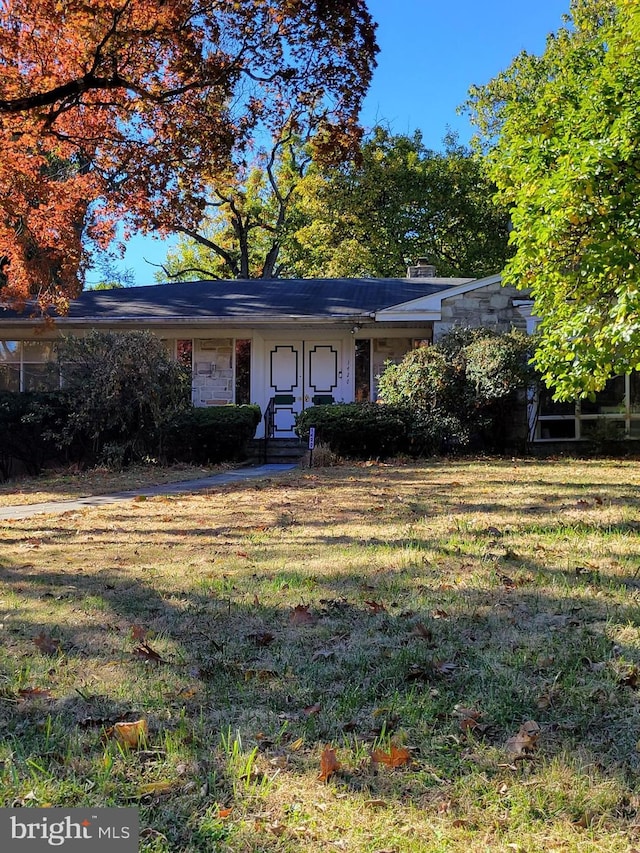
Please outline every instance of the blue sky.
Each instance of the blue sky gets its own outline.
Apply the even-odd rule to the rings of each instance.
[[[396,133],[411,133],[418,128],[422,131],[425,145],[439,150],[448,128],[457,131],[462,142],[468,141],[472,131],[466,117],[456,114],[457,107],[464,102],[470,85],[486,83],[509,64],[522,49],[537,54],[544,50],[546,35],[562,26],[562,15],[568,11],[570,0],[424,0],[368,0],[368,6],[378,25],[378,40],[381,49],[371,88],[364,103],[361,119],[366,128],[378,122],[385,123]],[[153,284],[155,269],[144,260],[160,265],[166,255],[166,244],[151,238],[136,238],[130,242],[121,266],[133,270],[136,285]]]

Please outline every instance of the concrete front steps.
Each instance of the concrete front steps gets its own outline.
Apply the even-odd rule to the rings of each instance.
[[[253,439],[248,448],[249,458],[255,464],[270,464],[295,463],[300,461],[307,452],[307,446],[298,438],[270,438],[267,444],[267,456],[265,460],[265,444],[264,439]]]

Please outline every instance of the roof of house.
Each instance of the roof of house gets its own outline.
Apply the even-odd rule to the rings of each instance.
[[[467,278],[431,278],[403,279],[300,279],[195,281],[130,288],[83,292],[70,306],[68,314],[61,318],[64,322],[122,322],[126,321],[163,322],[194,320],[248,322],[290,319],[354,319],[373,316],[380,310],[439,293],[475,280]],[[28,312],[22,315],[7,309],[0,312],[0,322],[28,318]]]

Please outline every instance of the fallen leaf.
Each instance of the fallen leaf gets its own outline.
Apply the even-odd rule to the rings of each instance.
[[[143,642],[147,635],[147,630],[144,626],[137,624],[131,625],[131,639],[136,642]]]
[[[466,719],[479,720],[482,715],[480,711],[474,708],[463,706],[458,704],[454,706],[454,715],[461,719]]]
[[[328,746],[326,746],[321,756],[320,765],[320,773],[318,777],[319,781],[325,782],[335,773],[340,769],[340,764],[337,759],[336,753],[334,749]]]
[[[521,756],[531,754],[537,747],[537,742],[541,732],[540,726],[534,720],[529,720],[522,724],[517,734],[507,740],[506,746],[507,752],[517,756]]]
[[[32,638],[34,643],[41,653],[49,655],[57,655],[61,650],[61,642],[58,638],[53,638],[48,634],[41,630],[40,634],[37,636]]]
[[[617,683],[622,686],[627,686],[635,689],[638,685],[638,679],[640,674],[637,666],[631,665],[624,669],[618,674]]]
[[[219,819],[224,819],[228,818],[231,814],[234,808],[230,807],[228,808],[220,808],[218,812],[218,815]]]
[[[248,635],[247,639],[251,640],[256,646],[261,647],[265,647],[271,644],[275,640],[275,636],[269,632],[265,631]]]
[[[305,707],[303,710],[304,715],[308,717],[315,716],[320,713],[321,709],[321,705],[318,703],[310,706]]]
[[[436,661],[434,664],[434,668],[437,673],[446,677],[450,677],[454,672],[457,668],[457,664],[453,662],[449,661]]]
[[[146,742],[148,735],[148,725],[146,719],[141,719],[133,722],[118,722],[105,732],[106,737],[111,737],[118,741],[121,745],[127,748],[138,748]]]
[[[133,652],[143,659],[148,662],[152,661],[156,663],[167,664],[168,662],[157,652],[145,642],[142,642],[134,648]]]
[[[317,621],[317,617],[313,614],[309,612],[309,605],[305,605],[299,604],[290,611],[289,618],[290,624],[299,626],[308,625],[314,625]]]
[[[25,701],[33,699],[42,699],[49,700],[54,698],[49,690],[37,688],[26,688],[18,690],[18,696],[21,701]]]
[[[375,613],[386,612],[386,607],[382,604],[373,600],[365,600],[365,604]]]
[[[447,611],[440,609],[438,609],[432,612],[432,618],[437,619],[445,619],[449,618],[449,615]]]
[[[411,752],[406,748],[397,746],[392,744],[388,752],[381,750],[373,750],[371,754],[371,758],[374,763],[381,763],[393,768],[402,766],[411,762]]]
[[[427,627],[423,623],[419,622],[414,626],[411,632],[413,635],[430,642],[433,640],[433,632]]]

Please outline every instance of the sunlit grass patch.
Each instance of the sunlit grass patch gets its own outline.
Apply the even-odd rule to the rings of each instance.
[[[140,807],[143,851],[357,851],[624,851],[640,847],[637,785],[640,768],[640,549],[637,543],[640,475],[631,462],[523,462],[484,460],[301,470],[270,480],[224,486],[214,491],[14,522],[0,528],[0,632],[0,799],[3,805],[136,805]],[[124,746],[109,734],[117,723],[133,725],[144,720],[145,741]],[[534,740],[516,740],[527,720],[537,726]],[[335,767],[322,771],[323,755],[335,754]]]

